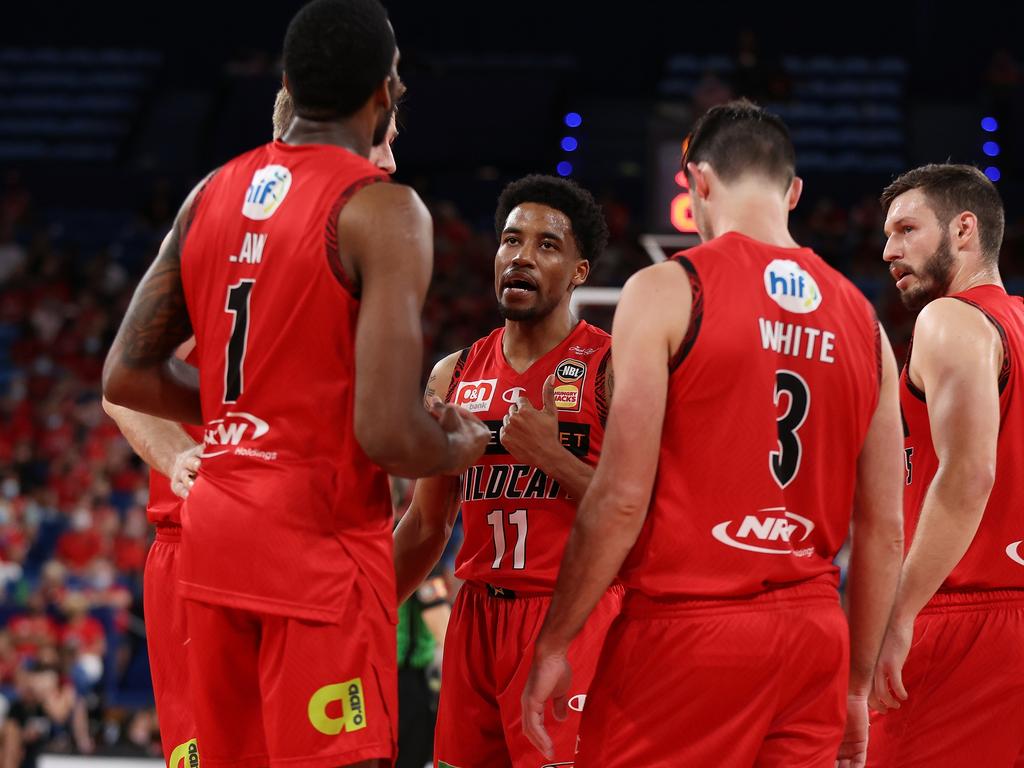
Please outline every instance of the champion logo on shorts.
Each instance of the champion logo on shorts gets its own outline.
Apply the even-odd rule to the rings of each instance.
[[[345,682],[323,686],[314,693],[308,703],[308,716],[311,723],[316,730],[326,735],[332,736],[337,735],[343,731],[350,732],[366,728],[365,702],[361,678],[355,678]],[[328,714],[328,707],[335,702],[340,702],[341,717],[333,717]]]
[[[1024,544],[1024,540],[1020,540],[1012,543],[1007,546],[1005,551],[1007,556],[1017,564],[1024,566],[1024,557],[1021,553],[1021,545]]]

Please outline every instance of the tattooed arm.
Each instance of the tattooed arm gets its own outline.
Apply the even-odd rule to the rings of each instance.
[[[113,404],[174,421],[197,424],[202,423],[197,370],[179,361],[174,354],[178,346],[193,335],[182,286],[180,258],[187,220],[196,196],[213,174],[209,175],[190,194],[180,210],[170,231],[164,239],[156,258],[137,288],[104,365],[103,376],[103,395]]]
[[[394,531],[394,558],[398,601],[403,602],[421,584],[439,560],[450,537],[461,499],[460,477],[436,476],[417,480],[410,506]],[[429,378],[424,397],[427,407],[435,399],[445,399],[460,353],[456,352],[436,364]]]

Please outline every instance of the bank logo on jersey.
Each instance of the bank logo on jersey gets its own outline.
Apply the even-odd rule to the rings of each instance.
[[[259,451],[238,447],[242,440],[255,441],[269,432],[269,423],[248,412],[228,412],[224,418],[212,420],[206,426],[204,437],[205,448],[201,458],[207,459],[234,451],[237,455],[241,455],[272,460],[276,459],[276,452]]]
[[[1008,545],[1005,551],[1008,557],[1016,563],[1020,565],[1024,566],[1024,557],[1021,553],[1021,545],[1024,544],[1024,540],[1019,540]]]
[[[307,708],[309,721],[317,731],[329,736],[337,735],[343,731],[351,732],[365,728],[367,724],[366,719],[365,700],[361,678],[355,678],[345,682],[323,686],[314,693],[310,699]]]
[[[497,379],[489,379],[476,381],[460,382],[455,397],[454,404],[465,408],[471,412],[485,411],[489,409],[494,396],[497,383]]]
[[[822,299],[821,291],[813,277],[797,263],[791,260],[776,259],[769,263],[764,272],[764,284],[766,292],[779,306],[790,312],[804,314],[812,312],[820,306]]]
[[[268,219],[275,213],[285,198],[290,188],[292,181],[292,175],[288,168],[278,165],[269,165],[255,171],[251,182],[248,188],[242,208],[243,215],[252,220],[260,221]]]
[[[554,389],[554,396],[556,408],[560,411],[573,412],[580,412],[582,403],[582,392],[588,365],[577,360],[569,358],[560,362],[555,369],[556,378],[558,382]]]
[[[746,515],[737,527],[734,521],[724,521],[714,526],[711,533],[715,539],[731,547],[752,552],[770,554],[793,555],[800,557],[808,557],[815,551],[813,546],[798,549],[793,545],[807,540],[815,527],[813,522],[783,508],[765,508],[758,511],[758,515]]]

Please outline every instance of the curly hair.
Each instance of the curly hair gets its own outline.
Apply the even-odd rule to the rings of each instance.
[[[289,24],[284,41],[284,69],[288,79],[296,113],[311,119],[324,120],[347,117],[359,109],[391,71],[396,47],[395,37],[386,12],[378,0],[313,0],[298,11]]]
[[[568,217],[581,258],[593,263],[599,258],[607,244],[609,233],[602,209],[591,193],[570,180],[549,175],[533,174],[512,182],[505,187],[499,197],[495,217],[495,231],[499,240],[511,210],[524,203],[534,203],[544,205],[559,211]]]

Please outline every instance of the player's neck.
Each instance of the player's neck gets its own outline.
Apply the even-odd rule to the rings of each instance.
[[[792,237],[788,228],[788,207],[785,199],[776,195],[766,193],[762,186],[740,184],[729,187],[726,199],[719,201],[711,217],[712,230],[717,237],[732,231],[769,245],[786,248],[796,248],[800,246]]]
[[[338,146],[368,158],[372,144],[369,137],[361,134],[350,122],[324,121],[315,121],[296,116],[280,140],[291,145],[325,144]]]
[[[522,321],[506,320],[503,338],[503,350],[506,360],[512,368],[521,373],[565,340],[580,321],[567,310],[556,311],[543,318],[533,321]]]
[[[961,267],[953,277],[950,283],[947,295],[957,294],[984,285],[993,285],[1004,287],[1002,280],[997,267],[988,266],[981,264],[975,263],[970,266],[966,264]]]

